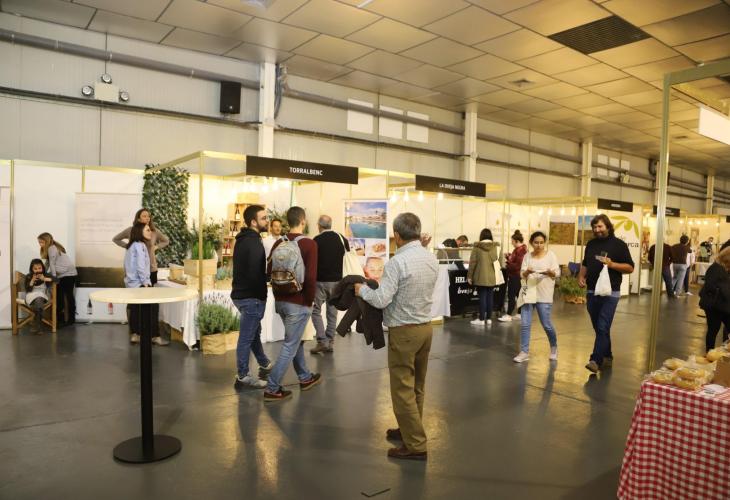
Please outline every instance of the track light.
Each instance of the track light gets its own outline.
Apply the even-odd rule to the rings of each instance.
[[[91,86],[87,85],[86,85],[82,87],[81,91],[82,95],[86,97],[90,97],[94,95],[94,90]]]
[[[121,90],[119,93],[119,100],[123,102],[128,102],[130,99],[129,93],[127,91]]]
[[[110,74],[105,73],[103,74],[102,74],[100,78],[102,82],[106,84],[111,84],[112,82],[112,78]]]

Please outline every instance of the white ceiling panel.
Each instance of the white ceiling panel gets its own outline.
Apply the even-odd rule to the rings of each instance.
[[[38,19],[81,28],[85,28],[89,23],[95,11],[92,8],[59,0],[4,0],[0,5],[5,12],[16,14],[31,18]]]
[[[225,54],[225,56],[252,62],[282,62],[290,58],[293,54],[284,51],[280,51],[271,48],[244,42]]]
[[[502,89],[497,91],[474,97],[474,99],[480,102],[497,106],[507,106],[514,103],[531,99],[531,97],[521,93],[506,89]]]
[[[650,114],[634,111],[632,112],[608,116],[605,118],[609,121],[620,124],[628,124],[633,123],[644,122],[652,118]]]
[[[216,5],[257,17],[274,21],[280,21],[309,0],[276,0],[268,5],[265,3],[257,4],[253,2],[244,2],[240,0],[207,0],[208,3]],[[103,0],[107,2],[122,3],[128,3],[127,0],[121,2],[118,0]],[[169,0],[155,0],[167,3]],[[146,2],[149,0],[137,0],[136,1]]]
[[[166,45],[220,55],[222,55],[241,43],[239,40],[214,36],[206,33],[188,30],[181,28],[175,28],[161,43]]]
[[[359,58],[372,51],[374,49],[356,43],[322,34],[308,42],[295,49],[294,52],[305,56],[322,60],[328,62],[341,65],[346,64]]]
[[[444,94],[427,95],[422,97],[413,98],[416,101],[422,103],[444,108],[452,108],[460,105],[464,103],[464,99],[455,96]]]
[[[398,20],[416,27],[420,27],[433,22],[470,6],[470,4],[462,0],[374,0],[363,8],[370,11],[393,19]],[[361,4],[362,0],[356,1],[351,4]]]
[[[399,82],[383,89],[382,93],[386,95],[407,99],[413,99],[418,97],[422,97],[427,95],[431,95],[435,93],[433,90],[401,82]]]
[[[213,5],[195,1],[183,0],[174,0],[159,18],[159,22],[171,25],[220,36],[226,36],[230,35],[250,20],[251,16],[236,12]]]
[[[628,77],[627,74],[606,64],[599,63],[593,65],[584,67],[574,70],[553,75],[554,77],[577,86],[587,86]]]
[[[730,5],[723,3],[711,7],[678,17],[643,27],[644,31],[661,41],[672,46],[681,45],[722,35],[730,32]]]
[[[397,53],[435,38],[437,35],[407,25],[387,18],[382,19],[348,36],[347,39],[370,46]]]
[[[587,93],[588,91],[570,84],[562,82],[558,82],[552,84],[531,89],[523,90],[524,93],[531,96],[549,100],[553,100]]]
[[[425,26],[424,29],[467,45],[473,45],[488,39],[497,37],[504,34],[518,30],[520,26],[478,7],[472,6]]]
[[[464,98],[469,98],[500,89],[499,87],[470,78],[465,78],[465,79],[450,83],[436,88],[435,90],[448,94],[455,95]]]
[[[529,99],[525,101],[520,101],[509,106],[510,110],[516,111],[521,113],[530,114],[559,108],[559,105],[540,99],[534,98],[536,99]]]
[[[604,18],[612,14],[589,0],[544,0],[505,14],[506,18],[516,23],[531,29],[543,35],[549,35]]]
[[[354,71],[343,76],[338,77],[329,81],[332,83],[338,84],[370,91],[377,93],[381,93],[383,89],[398,83],[397,81],[391,79],[378,76],[360,71]]]
[[[376,50],[348,64],[351,67],[371,73],[388,77],[394,77],[406,71],[412,70],[422,65],[421,62],[401,56],[393,54],[380,50]]]
[[[367,11],[332,0],[311,0],[282,20],[283,23],[331,35],[335,37],[343,37],[361,29],[377,21],[381,17]]]
[[[500,57],[512,61],[526,58],[559,49],[562,45],[548,38],[526,29],[522,29],[506,34],[479,44],[474,47],[478,49]]]
[[[637,106],[651,104],[661,102],[663,97],[662,92],[658,90],[649,90],[646,91],[620,96],[613,97],[614,100],[628,106]]]
[[[170,3],[170,0],[126,0],[122,1],[118,0],[74,0],[74,3],[85,5],[107,11],[147,20],[157,20],[160,15]]]
[[[589,107],[603,105],[612,103],[611,100],[595,94],[590,93],[556,100],[555,102],[569,108],[579,110]]]
[[[555,83],[557,80],[538,72],[527,69],[522,70],[495,78],[490,79],[489,82],[494,83],[503,87],[518,91],[522,91],[544,85]]]
[[[561,73],[588,66],[594,65],[597,62],[592,58],[565,46],[564,48],[529,58],[518,61],[520,64],[534,70],[550,75]]]
[[[523,67],[492,55],[488,54],[448,67],[449,69],[480,80],[497,77],[506,74],[513,73],[522,69]]]
[[[631,94],[652,89],[651,85],[635,78],[631,77],[623,79],[595,85],[587,87],[587,89],[605,97],[611,97]]]
[[[436,87],[462,79],[463,75],[450,71],[425,64],[414,69],[398,74],[396,79],[413,84],[431,88]]]
[[[723,58],[730,57],[730,34],[706,40],[695,42],[688,44],[675,47],[678,51],[699,62],[705,62]]]
[[[623,71],[642,80],[649,81],[653,81],[663,79],[664,74],[677,71],[691,67],[694,67],[694,63],[686,57],[681,55],[676,57],[641,65],[624,68]]]
[[[512,123],[527,119],[530,115],[509,110],[503,110],[488,114],[484,118],[486,119],[504,123]]]
[[[647,39],[591,54],[595,58],[603,62],[618,68],[622,68],[639,65],[662,60],[680,55],[677,52],[654,39],[649,38]]]
[[[95,14],[89,27],[90,30],[122,36],[156,43],[160,42],[174,27],[154,22],[122,15],[100,10]]]
[[[290,73],[304,77],[320,80],[328,80],[335,78],[351,71],[351,70],[345,67],[328,63],[300,55],[295,55],[285,62]]]
[[[604,118],[613,115],[621,114],[625,114],[633,111],[633,109],[629,107],[622,104],[616,103],[609,103],[611,104],[606,104],[584,108],[583,107],[582,111],[590,115]]]
[[[438,38],[403,52],[402,55],[427,63],[441,67],[444,67],[483,55],[483,53],[475,49],[443,38]]]
[[[317,36],[317,33],[310,31],[269,21],[256,18],[251,21],[235,32],[232,36],[238,39],[251,43],[265,46],[284,51],[290,51]]]
[[[535,113],[535,116],[548,120],[563,120],[577,117],[582,115],[582,113],[578,111],[571,109],[562,107],[551,110]]]
[[[719,0],[612,0],[602,4],[603,7],[609,10],[633,24],[637,26],[643,26],[649,24],[654,23],[699,10],[719,3]]]
[[[503,14],[537,2],[539,0],[468,0],[472,3],[497,14]]]

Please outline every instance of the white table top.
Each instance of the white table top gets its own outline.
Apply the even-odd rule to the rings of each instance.
[[[113,288],[105,289],[93,292],[89,296],[91,300],[98,302],[125,304],[150,304],[169,303],[185,301],[197,298],[198,294],[196,290],[185,288],[174,288],[149,287],[145,288]]]

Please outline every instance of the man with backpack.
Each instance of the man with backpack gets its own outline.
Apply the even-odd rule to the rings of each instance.
[[[312,322],[316,331],[317,344],[310,352],[314,354],[333,352],[333,348],[337,318],[337,309],[328,303],[338,282],[343,279],[343,257],[349,250],[349,245],[342,235],[332,230],[332,218],[327,215],[321,215],[318,221],[319,234],[313,238],[318,250],[317,279],[315,300],[312,312]],[[326,312],[327,323],[326,329],[322,317],[322,311],[323,307]]]
[[[281,316],[285,329],[284,343],[269,376],[267,388],[264,392],[264,402],[283,401],[291,396],[292,392],[283,388],[281,382],[292,360],[299,380],[300,390],[305,391],[310,389],[321,381],[321,374],[309,372],[304,355],[302,336],[311,316],[316,290],[317,266],[317,245],[313,240],[302,235],[307,224],[304,208],[293,206],[287,212],[287,221],[291,231],[274,244],[269,261],[272,288],[275,298],[275,310]]]

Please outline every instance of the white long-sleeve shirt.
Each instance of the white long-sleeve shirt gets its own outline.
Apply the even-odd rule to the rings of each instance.
[[[560,269],[557,257],[553,252],[548,250],[542,257],[538,259],[532,256],[531,252],[526,253],[522,263],[521,273],[524,273],[528,268],[535,272],[528,277],[528,286],[536,280],[537,294],[537,303],[552,303],[555,286],[555,279],[560,276]],[[547,271],[552,270],[555,274],[555,278],[551,278],[543,274],[537,273]]]

